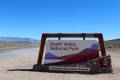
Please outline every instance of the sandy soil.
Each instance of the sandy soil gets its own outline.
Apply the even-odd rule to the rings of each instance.
[[[54,73],[40,72],[24,71],[20,71],[21,69],[26,70],[31,69],[34,63],[35,65],[37,61],[38,51],[38,49],[32,49],[30,50],[25,51],[25,53],[29,53],[28,55],[24,55],[24,58],[23,56],[14,58],[4,62],[5,63],[0,63],[0,80],[119,80],[120,78],[120,49],[116,50],[110,51],[112,50],[107,51],[108,54],[111,54],[112,58],[113,70],[114,70],[113,74],[96,74],[92,75],[88,74],[80,74],[72,73],[74,74],[68,73]],[[22,50],[21,52],[23,53]],[[16,51],[17,53],[17,50]],[[19,51],[20,53],[20,50]]]

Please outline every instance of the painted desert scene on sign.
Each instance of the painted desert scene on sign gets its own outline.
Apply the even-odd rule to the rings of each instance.
[[[83,40],[73,41],[67,40],[69,41],[64,41],[60,40],[62,41],[48,41],[47,43],[48,45],[46,47],[45,60],[44,60],[45,62],[43,63],[48,64],[68,64],[80,62],[84,62],[91,59],[94,59],[100,56],[99,55],[98,45],[97,41],[92,41],[88,40],[84,41]],[[56,45],[58,46],[54,45],[50,45],[50,43],[54,43],[54,44],[58,42],[62,43],[60,44],[62,45]],[[63,45],[66,43],[72,43],[75,45]],[[83,47],[84,42],[85,44]]]

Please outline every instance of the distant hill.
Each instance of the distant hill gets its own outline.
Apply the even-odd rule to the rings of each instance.
[[[28,48],[35,47],[39,47],[39,45],[40,41],[35,39],[30,38],[26,38],[12,37],[0,37],[0,50],[7,49],[20,48]]]
[[[40,40],[29,38],[13,37],[0,37],[0,48],[8,47],[11,46],[9,47],[20,46],[31,46],[38,45],[39,47]],[[110,40],[105,41],[105,44],[106,48],[112,47],[113,48],[120,48],[120,38],[116,39]],[[33,45],[34,44],[31,43],[38,43]]]
[[[14,37],[0,37],[0,43],[28,43],[41,42],[38,40],[30,38],[26,38]]]
[[[105,43],[106,47],[110,47],[111,46],[113,48],[120,48],[120,39],[112,39],[114,40],[109,40],[105,41]]]

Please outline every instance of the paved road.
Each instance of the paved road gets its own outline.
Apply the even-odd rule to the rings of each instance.
[[[21,49],[14,49],[4,50],[0,50],[0,63],[6,61],[7,61],[14,58],[25,56],[32,54],[38,54],[38,50],[40,49],[37,48],[25,48]]]

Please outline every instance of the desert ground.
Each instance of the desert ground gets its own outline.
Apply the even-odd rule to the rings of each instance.
[[[4,52],[4,56],[3,54],[1,55],[3,59],[0,60],[0,80],[119,80],[120,78],[120,49],[117,49],[107,50],[107,54],[110,54],[112,58],[113,71],[114,71],[113,73],[99,74],[86,74],[70,73],[55,73],[41,72],[37,72],[29,71],[37,61],[38,53],[39,49],[37,48],[30,48],[28,49],[18,49],[9,51],[9,50]],[[12,55],[16,54],[15,56],[11,56],[9,59],[6,55],[9,55],[10,57],[10,53]],[[24,71],[21,71],[22,70]]]

